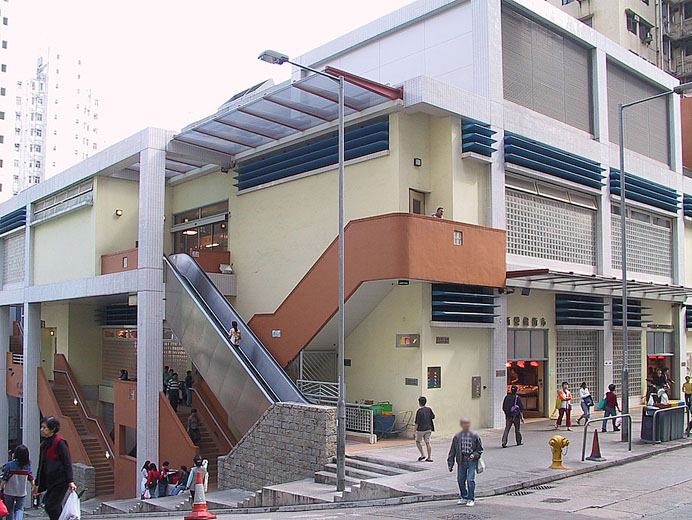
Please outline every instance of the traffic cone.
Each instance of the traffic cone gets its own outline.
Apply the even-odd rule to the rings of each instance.
[[[201,472],[197,472],[197,478],[195,486],[195,497],[191,514],[184,517],[187,520],[216,519],[216,515],[210,513],[207,507],[202,474]]]
[[[588,457],[586,457],[586,460],[601,462],[607,460],[601,456],[600,446],[599,442],[598,431],[596,428],[594,431],[594,439],[593,439],[591,455]]]

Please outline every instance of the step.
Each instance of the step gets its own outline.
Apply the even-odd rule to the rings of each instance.
[[[378,478],[385,476],[383,474],[361,469],[354,468],[347,465],[345,469],[346,475],[360,480],[368,480]],[[324,471],[331,473],[336,475],[337,468],[336,464],[330,463],[324,466]]]
[[[345,460],[347,469],[349,467],[369,471],[374,473],[378,473],[382,476],[391,476],[409,473],[409,471],[399,468],[391,466],[387,466],[380,464],[363,460],[360,460],[347,456]],[[336,459],[332,459],[333,464]]]
[[[373,463],[382,466],[400,469],[409,472],[416,472],[425,471],[428,467],[407,462],[385,459],[380,459],[376,457],[353,454],[348,456],[348,459]]]
[[[336,485],[337,481],[336,474],[328,471],[319,471],[315,473],[314,482],[321,484],[325,484]],[[347,485],[354,485],[360,483],[360,479],[354,478],[346,475],[345,481]]]

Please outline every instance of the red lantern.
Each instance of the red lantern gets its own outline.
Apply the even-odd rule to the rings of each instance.
[[[514,365],[513,364],[511,361],[507,361],[506,363],[506,367],[509,368],[510,368]]]
[[[530,361],[530,366],[533,367],[539,367],[539,362],[537,361]]]
[[[518,367],[524,369],[526,365],[525,361],[521,360],[522,361],[517,361],[517,365]]]
[[[665,359],[665,356],[661,355],[660,356],[659,354],[658,359]]]

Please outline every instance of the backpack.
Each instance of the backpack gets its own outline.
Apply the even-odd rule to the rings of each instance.
[[[521,410],[519,405],[518,404],[518,395],[515,395],[515,400],[514,404],[510,409],[510,416],[515,417],[521,413]]]

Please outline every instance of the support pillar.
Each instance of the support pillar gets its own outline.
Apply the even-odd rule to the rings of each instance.
[[[502,403],[507,393],[507,376],[506,372],[507,350],[507,295],[503,292],[497,300],[499,307],[495,310],[499,315],[495,320],[490,336],[489,355],[488,394],[488,427],[495,428],[503,426],[505,421],[502,409]]]
[[[40,442],[40,415],[38,401],[38,371],[41,359],[41,303],[24,303],[24,310],[23,370],[22,407],[22,441],[29,449],[30,455],[37,461]]]
[[[608,305],[605,309],[605,316],[603,333],[602,368],[599,372],[599,388],[598,386],[599,395],[593,395],[596,402],[604,395],[608,387],[613,381],[613,322],[612,318],[613,314],[613,299],[604,299]]]
[[[8,452],[9,434],[9,407],[7,394],[5,390],[7,382],[7,353],[9,352],[10,328],[10,309],[7,305],[0,307],[0,454],[4,455]]]
[[[150,147],[140,152],[138,259],[137,325],[138,329],[137,350],[137,476],[133,476],[139,482],[139,470],[146,460],[159,461],[159,395],[162,390],[164,297],[163,272],[164,197],[165,193],[165,143],[162,139],[159,146],[152,142],[150,137]]]

